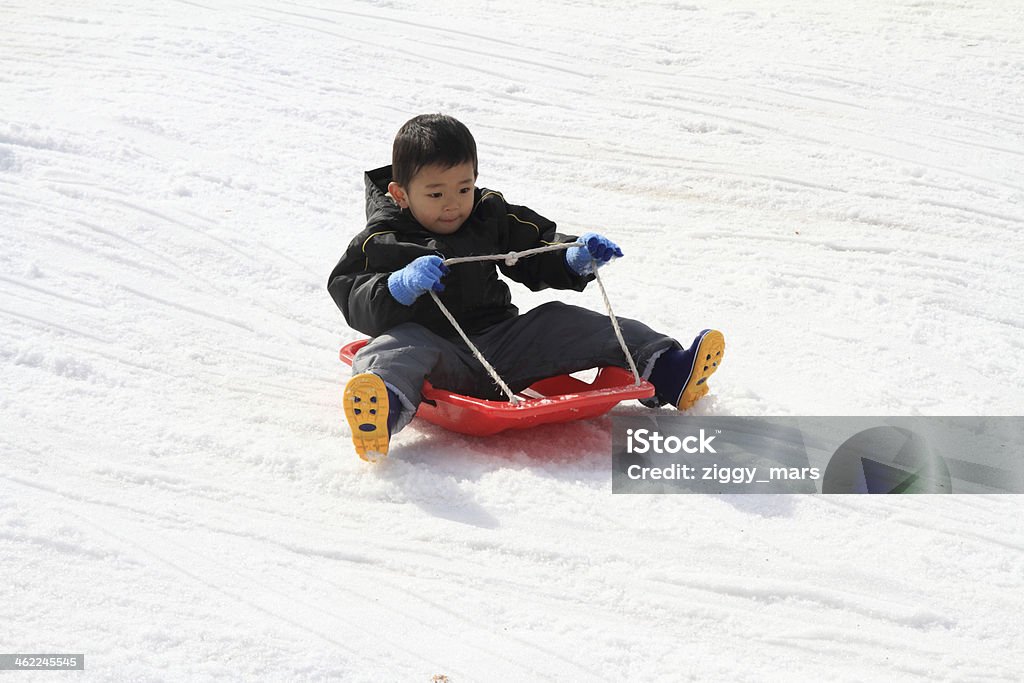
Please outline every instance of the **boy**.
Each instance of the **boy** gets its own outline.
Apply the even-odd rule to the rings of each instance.
[[[499,192],[475,187],[478,171],[476,143],[468,129],[449,115],[420,115],[404,124],[394,139],[392,165],[366,173],[366,228],[354,238],[330,276],[327,288],[351,327],[373,338],[354,358],[352,378],[345,387],[343,402],[356,450],[367,461],[387,454],[390,437],[410,422],[420,402],[424,378],[438,388],[495,400],[502,398],[492,380],[427,293],[433,290],[512,391],[520,391],[541,378],[607,365],[627,366],[607,315],[553,301],[520,315],[496,270],[535,291],[548,287],[581,291],[594,276],[593,270],[624,254],[615,243],[596,233],[585,233],[576,246],[524,258],[510,266],[501,261],[478,261],[444,266],[445,258],[502,254],[557,243],[577,242],[577,237],[555,233],[555,224],[525,207],[508,204]],[[656,387],[656,397],[644,403],[654,406],[669,403],[685,411],[707,392],[706,380],[721,363],[725,339],[717,330],[702,330],[689,349],[637,321],[619,318],[620,329],[640,372]]]

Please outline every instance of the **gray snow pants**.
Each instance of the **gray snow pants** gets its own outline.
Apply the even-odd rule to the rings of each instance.
[[[543,378],[603,366],[629,367],[608,317],[590,310],[552,301],[511,319],[501,322],[470,338],[510,388],[516,392]],[[353,374],[373,372],[401,397],[402,411],[394,433],[410,422],[422,397],[421,390],[425,378],[436,388],[486,399],[503,400],[504,396],[483,367],[460,338],[444,338],[416,323],[405,323],[373,339],[356,354],[353,364]],[[680,349],[678,342],[633,319],[618,318],[623,337],[643,378],[648,378],[658,355],[670,349]]]

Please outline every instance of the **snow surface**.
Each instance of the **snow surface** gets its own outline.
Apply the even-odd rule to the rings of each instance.
[[[620,242],[627,256],[603,271],[617,311],[686,340],[705,325],[725,331],[729,355],[698,415],[1019,415],[1024,395],[1024,12],[1019,4],[958,0],[824,3],[802,0],[706,2],[484,1],[77,2],[9,0],[0,7],[0,453],[0,652],[85,652],[85,680],[559,680],[1019,680],[1024,666],[1024,526],[1020,496],[612,496],[609,418],[475,440],[417,423],[396,437],[390,460],[374,468],[355,458],[338,399],[348,371],[336,358],[339,345],[354,338],[325,290],[326,276],[363,219],[362,171],[386,163],[396,128],[418,112],[447,111],[471,126],[480,147],[481,183],[558,221],[565,232],[599,229]],[[566,295],[515,289],[522,309]],[[593,289],[570,300],[598,308]]]

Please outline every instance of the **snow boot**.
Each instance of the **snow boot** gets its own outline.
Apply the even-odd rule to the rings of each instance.
[[[344,411],[352,432],[353,443],[360,458],[369,462],[379,461],[387,455],[391,433],[397,423],[401,407],[400,400],[396,394],[387,388],[383,380],[374,373],[362,373],[352,377],[345,386],[343,398]]]
[[[663,353],[656,361],[650,375],[649,380],[655,387],[657,396],[666,403],[672,404],[679,410],[687,410],[708,392],[707,380],[720,366],[724,354],[725,344],[723,335],[719,330],[705,329],[698,334],[690,348],[686,350],[673,350]]]

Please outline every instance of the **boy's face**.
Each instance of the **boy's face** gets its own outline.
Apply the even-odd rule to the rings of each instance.
[[[433,165],[423,167],[404,188],[393,182],[389,184],[388,190],[402,209],[408,208],[416,220],[428,231],[438,234],[452,234],[459,229],[472,212],[474,199],[475,174],[472,162],[466,162],[449,168]]]

